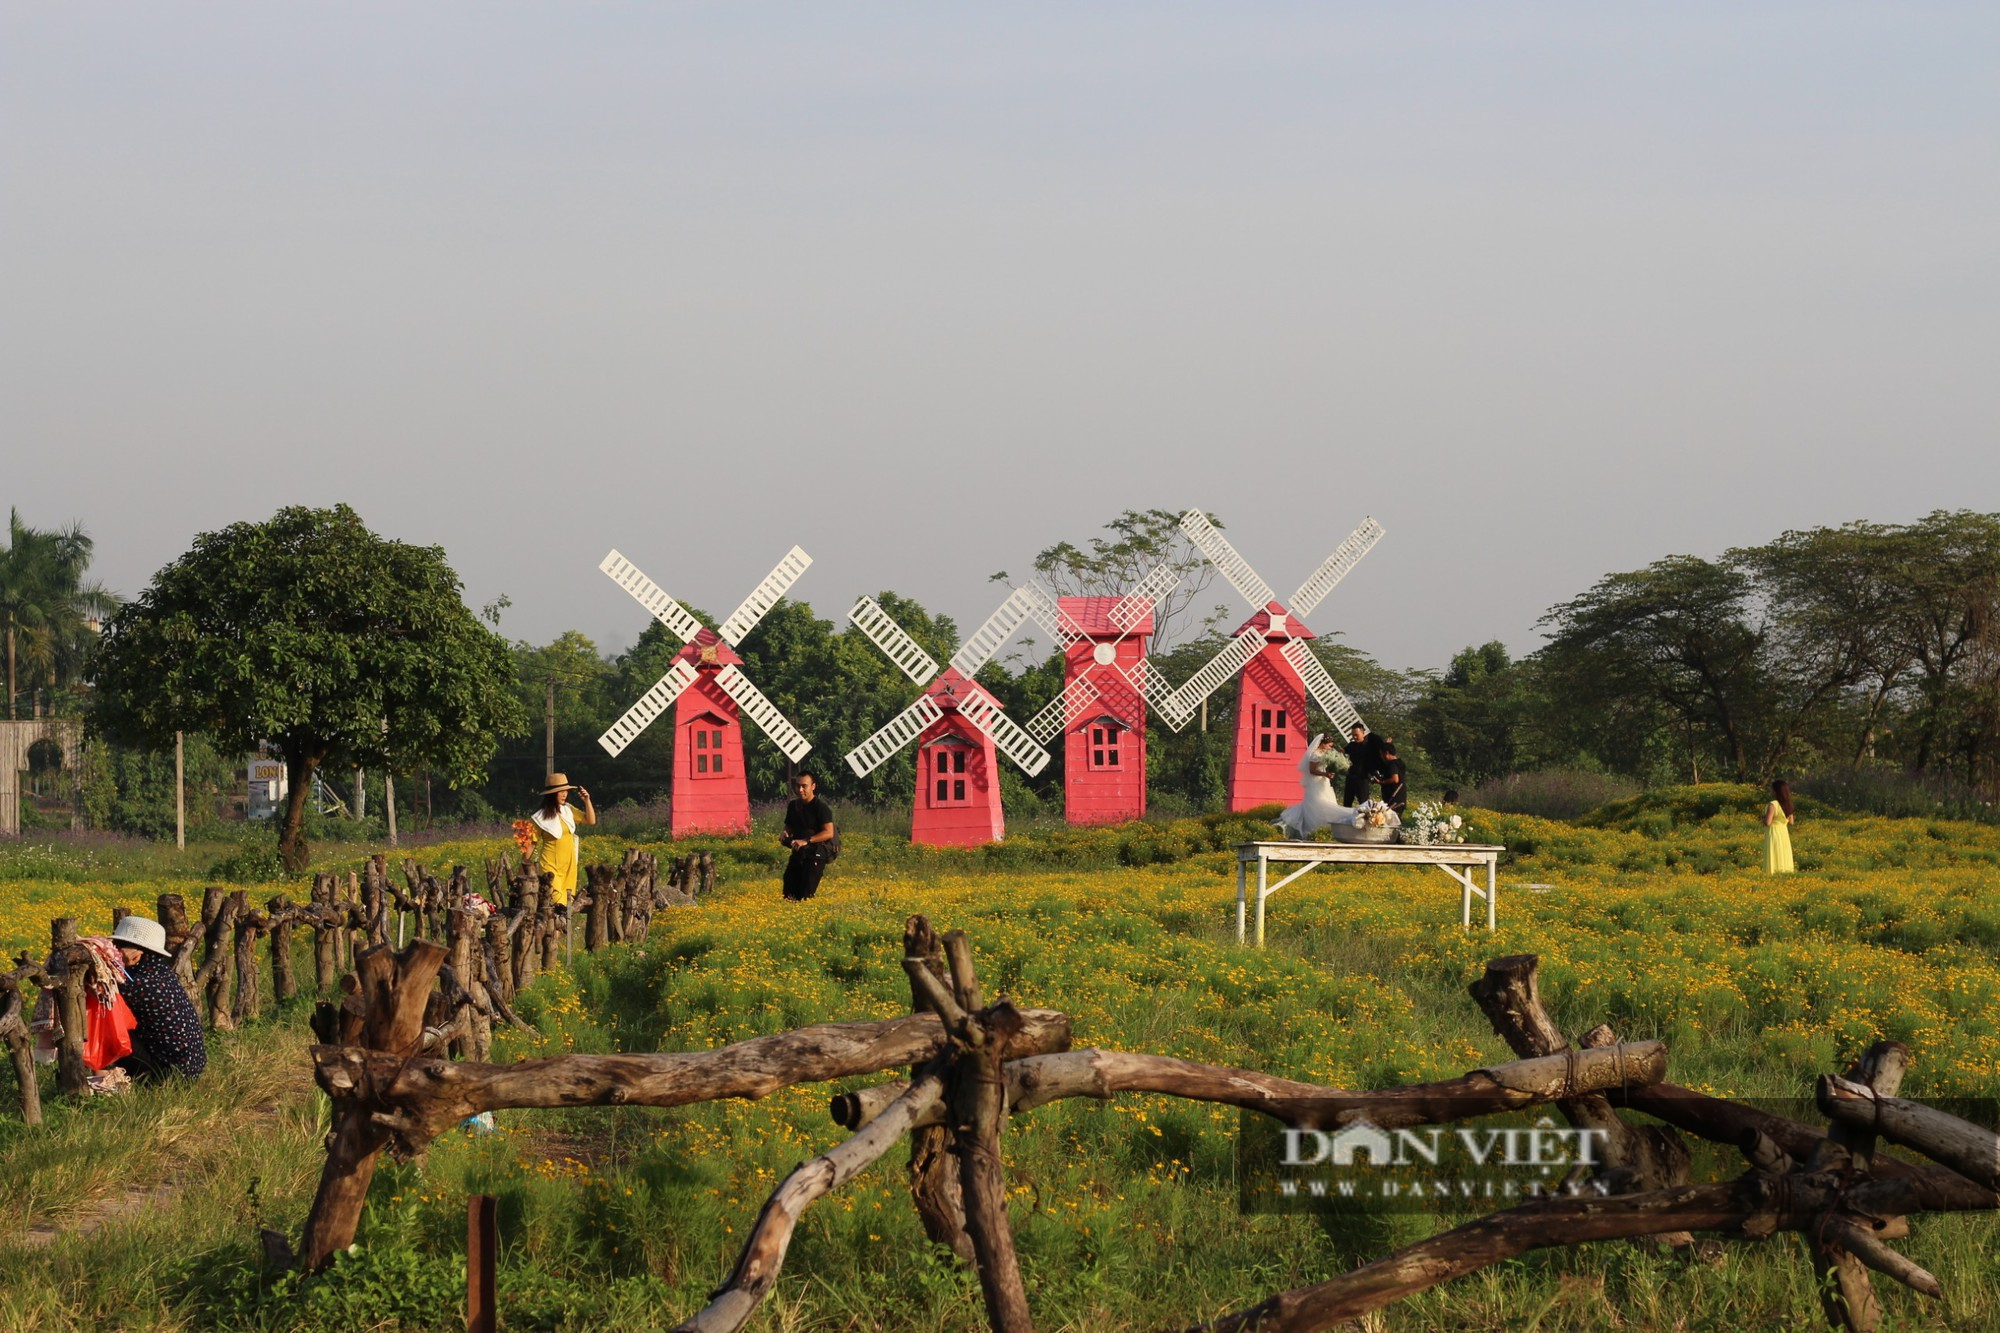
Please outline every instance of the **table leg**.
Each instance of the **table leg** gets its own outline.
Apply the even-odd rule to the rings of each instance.
[[[1268,861],[1260,856],[1258,863],[1258,893],[1255,916],[1255,940],[1257,947],[1262,948],[1265,942],[1265,902],[1267,894]]]
[[[1452,872],[1461,883],[1461,930],[1468,930],[1470,925],[1473,888],[1471,873],[1471,867],[1459,872]]]
[[[1486,886],[1487,927],[1490,933],[1497,928],[1497,860],[1489,860],[1486,864]]]
[[[1236,905],[1236,938],[1239,945],[1245,942],[1246,928],[1246,864],[1239,859],[1238,867]]]

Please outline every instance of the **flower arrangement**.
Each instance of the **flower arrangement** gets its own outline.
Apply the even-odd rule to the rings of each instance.
[[[536,830],[532,822],[526,819],[519,819],[512,822],[511,828],[514,840],[523,855],[527,856],[532,854],[536,839]]]
[[[1421,845],[1461,844],[1465,842],[1464,821],[1459,814],[1448,813],[1442,801],[1428,801],[1419,804],[1415,809],[1413,819],[1404,840]]]
[[[1371,799],[1361,803],[1356,807],[1354,816],[1350,822],[1357,827],[1375,828],[1400,827],[1400,817],[1393,808],[1381,800]]]

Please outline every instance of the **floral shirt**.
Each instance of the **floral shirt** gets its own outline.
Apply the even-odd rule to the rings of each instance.
[[[154,1058],[191,1078],[205,1070],[206,1056],[202,1026],[195,1009],[166,958],[144,952],[140,962],[131,966],[121,992],[138,1021],[132,1035]]]

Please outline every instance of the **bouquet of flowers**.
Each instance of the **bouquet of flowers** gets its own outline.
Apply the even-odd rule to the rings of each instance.
[[[1429,801],[1417,804],[1406,840],[1421,845],[1461,844],[1465,842],[1464,822],[1460,815],[1449,813],[1441,801]]]
[[[532,855],[536,839],[535,825],[527,819],[519,819],[512,822],[512,832],[514,840],[524,856]]]

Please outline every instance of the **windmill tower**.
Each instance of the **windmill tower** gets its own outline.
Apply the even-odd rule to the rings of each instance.
[[[956,652],[944,669],[870,597],[860,597],[849,617],[910,678],[925,689],[918,699],[844,757],[856,776],[864,776],[913,743],[917,746],[917,778],[913,805],[912,842],[930,845],[977,845],[1002,839],[1005,830],[996,757],[1003,754],[1031,777],[1040,773],[1052,759],[1045,749],[1006,716],[999,702],[972,678],[1029,617],[1052,627],[1058,618],[1052,599],[1038,588],[1017,590]]]
[[[671,704],[675,711],[670,832],[675,839],[695,833],[747,834],[751,824],[744,768],[741,717],[748,716],[793,763],[810,751],[810,743],[744,675],[735,648],[808,568],[811,558],[795,545],[717,629],[712,631],[614,549],[599,566],[684,644],[665,674],[598,741],[611,756],[618,755]]]
[[[1220,653],[1156,707],[1178,727],[1200,703],[1240,670],[1241,674],[1236,729],[1226,789],[1229,810],[1240,811],[1273,801],[1288,803],[1299,796],[1298,762],[1306,742],[1306,705],[1308,694],[1328,715],[1343,734],[1361,717],[1311,650],[1310,641],[1316,636],[1303,620],[1384,535],[1384,529],[1370,516],[1310,575],[1286,603],[1280,603],[1268,585],[1199,510],[1190,510],[1180,519],[1182,531],[1250,605],[1254,612]]]
[[[1057,735],[1064,736],[1065,815],[1071,825],[1117,823],[1144,817],[1146,806],[1146,706],[1149,681],[1157,694],[1164,688],[1145,659],[1147,639],[1155,632],[1154,606],[1179,580],[1168,565],[1160,565],[1123,597],[1059,597],[1052,634],[1066,655],[1064,690],[1025,724],[1030,735],[1047,745]]]

